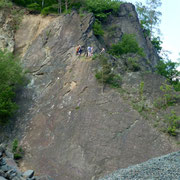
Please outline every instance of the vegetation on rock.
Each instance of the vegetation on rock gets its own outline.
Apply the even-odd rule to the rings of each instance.
[[[12,2],[8,0],[1,0],[0,3],[0,8],[5,8],[12,7]]]
[[[161,0],[146,0],[146,5],[144,5],[140,2],[137,2],[136,5],[136,9],[138,13],[140,21],[140,22],[142,26],[146,31],[146,35],[150,36],[152,39],[154,36],[155,32],[160,31],[158,27],[158,26],[161,21],[159,17],[160,17],[162,13],[159,11],[158,10],[158,9],[161,5],[162,4]]]
[[[172,110],[171,112],[166,118],[167,127],[167,131],[170,135],[175,136],[177,135],[177,130],[180,126],[180,116],[179,116],[175,113],[176,112]]]
[[[18,60],[14,57],[12,53],[8,53],[7,51],[1,51],[0,49],[0,123],[3,124],[7,123],[9,119],[15,112],[17,108],[17,106],[13,99],[14,99],[15,95],[15,91],[18,86],[23,83],[23,74],[22,69],[20,65]]]
[[[100,21],[96,20],[93,26],[93,29],[94,35],[99,36],[103,36],[104,34],[104,30],[103,32],[102,26]]]
[[[113,87],[120,87],[122,79],[120,75],[113,72],[113,68],[111,63],[108,62],[108,58],[103,55],[99,55],[99,56],[95,58],[100,62],[100,66],[101,66],[99,70],[97,70],[95,77],[97,78],[99,82],[111,85]]]
[[[24,152],[22,148],[22,147],[19,146],[19,143],[17,139],[14,139],[12,146],[12,151],[14,155],[14,159],[17,160],[21,159],[23,156]]]
[[[109,52],[111,54],[117,56],[119,56],[123,54],[132,53],[136,53],[142,56],[144,56],[143,49],[139,47],[139,46],[136,40],[135,35],[131,34],[124,34],[121,41],[116,44],[113,44],[110,49]]]
[[[66,12],[72,8],[78,9],[83,8],[83,9],[88,11],[94,13],[95,17],[102,20],[104,19],[111,13],[115,14],[118,10],[119,7],[121,3],[120,1],[104,0],[95,0],[97,1],[91,0],[11,0],[18,5],[29,8],[32,11],[40,13],[40,12],[45,15],[49,13],[57,13]]]
[[[175,79],[180,75],[180,71],[177,70],[177,69],[180,64],[175,62],[173,62],[170,60],[165,61],[161,59],[158,64],[156,68],[157,68],[157,73],[165,77],[166,77],[169,82],[169,83],[173,85],[175,90],[178,91],[180,91],[180,83],[178,79]]]

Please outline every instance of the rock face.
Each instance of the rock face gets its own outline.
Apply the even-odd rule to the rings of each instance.
[[[15,35],[15,42],[16,40],[15,48],[15,52],[16,54],[20,54],[23,57],[25,54],[28,48],[32,43],[39,35],[50,23],[52,21],[53,17],[48,17],[44,18],[40,15],[35,16],[33,15],[24,15],[23,19],[22,20],[21,25],[18,30],[18,31]],[[24,33],[25,32],[27,33]]]
[[[168,154],[168,155],[157,158],[152,159],[144,163],[133,166],[131,166],[126,169],[122,169],[117,171],[110,175],[104,178],[98,180],[124,180],[129,179],[133,180],[138,179],[155,179],[159,180],[164,179],[179,179],[180,175],[180,165],[179,167],[180,161],[180,152],[175,152],[177,153]]]
[[[28,111],[22,106],[18,114],[16,127],[20,128],[23,121],[28,122],[27,127],[23,127],[24,133],[21,142],[26,149],[25,158],[21,164],[21,168],[27,169],[33,169],[39,174],[47,174],[53,177],[54,180],[89,180],[97,179],[119,168],[124,168],[130,165],[140,163],[154,157],[177,150],[168,139],[157,131],[133,109],[127,100],[124,100],[116,90],[107,87],[103,89],[94,76],[97,63],[90,58],[83,57],[77,57],[75,53],[77,45],[82,45],[84,54],[88,45],[92,45],[96,53],[103,47],[93,34],[92,29],[94,18],[92,14],[86,14],[82,19],[75,11],[70,14],[54,18],[47,28],[45,28],[29,46],[24,54],[22,61],[29,74],[30,82],[27,88],[30,92],[33,102]],[[140,42],[142,38],[141,46],[147,46],[147,42],[141,37],[142,31],[138,32],[139,25],[133,20],[133,26],[127,26],[123,17],[130,11],[135,14],[133,5],[126,4],[121,6],[120,13],[116,21],[120,21],[119,26],[123,32],[132,33],[137,30]],[[28,32],[21,29],[18,31],[22,34]],[[152,59],[152,67],[156,64],[156,60]],[[22,101],[26,105],[30,99]],[[147,50],[146,54],[148,57],[151,53]],[[132,23],[130,18],[127,23]],[[136,30],[132,30],[137,26]]]
[[[122,38],[123,34],[134,34],[140,47],[144,49],[144,52],[146,56],[146,59],[142,58],[142,63],[147,66],[147,70],[154,70],[154,68],[157,64],[159,60],[159,57],[158,57],[156,52],[149,39],[149,37],[145,37],[142,29],[134,6],[130,3],[125,3],[120,6],[120,9],[117,17],[111,16],[110,16],[106,25],[105,24],[106,32],[105,44],[109,47],[112,43],[116,43],[119,42]],[[143,63],[147,60],[151,62],[149,63]]]

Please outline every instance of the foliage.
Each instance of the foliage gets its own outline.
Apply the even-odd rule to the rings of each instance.
[[[27,5],[27,8],[31,11],[37,12],[41,12],[41,6],[37,3],[34,3]]]
[[[172,81],[173,79],[174,78],[179,76],[180,74],[180,73],[177,69],[177,68],[179,65],[179,63],[173,62],[169,60],[166,62],[165,62],[162,60],[161,59],[156,67],[158,75],[159,74],[165,77],[169,80]]]
[[[124,34],[121,41],[116,44],[113,44],[110,49],[109,53],[113,55],[119,56],[123,54],[132,53],[136,53],[142,56],[144,56],[143,49],[139,47],[139,46],[136,40],[135,35],[131,34]]]
[[[144,81],[141,81],[139,88],[139,94],[140,100],[143,100],[144,86]]]
[[[109,29],[107,29],[108,35],[109,38],[115,37],[114,36],[117,30],[118,31],[117,27],[118,29],[118,26],[117,25],[113,25],[107,28]]]
[[[84,8],[83,7],[79,7],[79,13],[80,17],[84,17]]]
[[[22,70],[20,66],[18,61],[16,60],[12,54],[5,51],[4,52],[0,50],[0,123],[3,124],[7,123],[8,119],[13,115],[17,108],[17,106],[13,100],[15,96],[15,89],[16,89],[18,85],[22,84],[23,79],[23,75]]]
[[[1,0],[0,3],[0,8],[11,8],[12,6],[12,2],[8,0]]]
[[[22,147],[19,146],[19,143],[17,139],[14,139],[12,146],[12,151],[14,155],[14,159],[17,160],[21,159],[23,156],[24,152],[22,148]]]
[[[104,30],[103,32],[102,26],[100,22],[101,21],[98,21],[96,20],[93,26],[93,29],[94,35],[99,36],[103,36],[104,34]]]
[[[129,70],[135,72],[140,70],[140,67],[138,63],[136,58],[129,57],[128,59],[127,57],[126,65],[128,69]]]
[[[17,10],[18,9],[14,9],[10,12],[12,13],[13,21],[13,28],[15,31],[18,30],[18,29],[20,25],[24,14],[24,10],[23,9]]]
[[[21,6],[27,7],[32,11],[37,12],[41,12],[41,14],[45,15],[51,13],[53,8],[53,13],[56,5],[56,11],[54,12],[66,12],[67,14],[68,9],[70,9],[72,8],[77,10],[81,8],[82,8],[90,12],[94,13],[95,17],[100,20],[105,20],[110,13],[116,14],[118,10],[121,3],[120,1],[106,0],[95,0],[97,1],[91,0],[13,0],[14,3]],[[6,0],[2,0],[4,1]]]
[[[108,63],[108,60],[105,56],[101,55],[100,55],[96,58],[100,61],[101,65],[101,69],[97,71],[95,76],[99,81],[99,82],[111,85],[113,87],[118,87],[116,88],[120,87],[121,81],[122,81],[121,76],[114,73],[112,69],[112,64]]]
[[[56,6],[50,6],[46,7],[41,10],[41,14],[44,15],[48,15],[48,14],[57,12],[57,10]]]
[[[167,131],[170,135],[175,136],[177,135],[177,129],[179,128],[180,122],[180,116],[177,116],[175,112],[176,111],[171,111],[170,115],[167,116],[166,120],[168,127],[167,126]]]
[[[167,78],[167,79],[174,87],[176,91],[180,91],[180,82],[177,80],[173,80],[176,78],[179,76],[180,76],[180,71],[177,70],[177,68],[178,68],[180,64],[175,62],[173,62],[170,60],[166,61],[166,62],[161,59],[156,67],[157,70],[156,70],[158,74],[159,74]]]
[[[118,1],[106,0],[95,0],[97,1],[91,0],[86,0],[85,2],[85,6],[86,10],[90,11],[90,12],[94,13],[95,17],[100,20],[102,21],[102,20],[106,19],[109,14],[113,13],[117,13],[117,12],[119,8],[122,3],[123,2]]]
[[[160,37],[153,37],[151,41],[151,42],[156,50],[157,50],[157,53],[160,53],[162,49],[161,44],[162,44],[162,40],[161,42]]]
[[[18,140],[16,139],[14,139],[12,147],[12,151],[13,153],[17,151],[18,145]]]
[[[136,5],[136,9],[138,13],[141,24],[145,30],[146,29],[149,33],[150,31],[150,36],[153,37],[153,33],[154,35],[155,31],[159,31],[158,26],[160,22],[160,21],[159,17],[163,14],[161,12],[156,9],[162,5],[161,0],[146,0],[146,5],[144,5],[140,2],[137,2]]]
[[[180,84],[179,80],[176,80],[171,83],[173,84],[175,91],[176,91],[180,92]]]
[[[160,89],[163,93],[163,96],[158,98],[157,99],[154,105],[156,106],[154,107],[160,108],[165,107],[165,108],[169,106],[174,105],[174,104],[178,99],[179,97],[175,94],[173,86],[165,83],[161,86],[160,85]]]
[[[134,104],[133,103],[133,108],[139,112],[139,114],[140,112],[142,116],[143,115],[143,111],[147,111],[147,107],[144,100],[140,100],[140,101]]]

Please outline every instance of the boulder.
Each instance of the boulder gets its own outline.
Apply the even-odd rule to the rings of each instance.
[[[32,178],[34,174],[34,171],[32,170],[27,170],[27,171],[23,173],[23,177],[28,178]]]
[[[5,177],[0,176],[0,180],[8,180],[4,178]]]

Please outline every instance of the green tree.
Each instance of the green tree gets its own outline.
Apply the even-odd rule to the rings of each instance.
[[[12,7],[12,2],[11,2],[8,0],[1,0],[0,3],[0,8],[3,8]]]
[[[146,5],[144,5],[140,2],[138,2],[136,3],[136,7],[139,17],[141,23],[144,28],[149,31],[150,38],[151,36],[152,38],[155,32],[160,32],[159,28],[158,27],[159,23],[161,22],[160,17],[162,14],[159,10],[158,12],[158,8],[162,5],[161,0],[146,0]]]
[[[116,13],[118,10],[120,6],[121,3],[123,3],[119,1],[105,0],[86,0],[85,2],[84,0],[85,7],[88,11],[93,12],[96,18],[100,20],[102,20],[106,19],[108,15],[112,13]]]
[[[158,37],[153,37],[151,41],[151,42],[156,50],[157,50],[157,52],[159,55],[162,49],[161,44],[162,44],[162,40],[161,42],[159,35]]]
[[[174,78],[178,77],[180,75],[180,71],[177,70],[178,66],[179,68],[179,63],[173,62],[170,60],[166,61],[160,60],[156,68],[157,68],[157,72],[168,79],[168,80],[172,82]]]
[[[12,54],[5,51],[1,51],[0,49],[0,122],[1,124],[5,123],[4,124],[8,121],[9,117],[11,117],[16,110],[18,108],[13,100],[15,96],[15,91],[18,86],[19,85],[23,83],[23,73],[18,61],[15,58]]]

